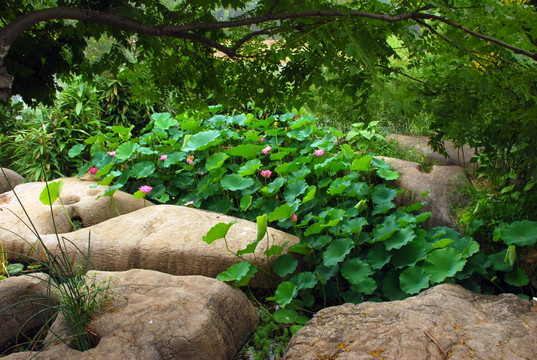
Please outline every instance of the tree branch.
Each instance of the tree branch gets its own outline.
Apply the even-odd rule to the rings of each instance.
[[[220,51],[231,57],[235,56],[236,52],[241,45],[250,38],[262,33],[253,33],[247,36],[244,42],[240,40],[231,48],[198,33],[203,31],[251,26],[273,21],[321,18],[327,19],[340,18],[364,18],[391,23],[407,20],[430,20],[444,23],[483,40],[491,42],[517,53],[531,58],[537,61],[537,53],[530,52],[488,36],[476,32],[452,21],[439,16],[421,12],[430,9],[426,7],[416,11],[395,15],[390,15],[351,10],[344,11],[338,10],[314,10],[279,13],[267,13],[266,15],[242,19],[228,21],[204,23],[194,23],[180,26],[147,24],[138,22],[131,18],[114,12],[102,12],[86,9],[60,7],[37,10],[23,15],[17,18],[0,30],[0,100],[6,101],[11,91],[12,78],[5,69],[4,62],[10,47],[19,35],[38,23],[51,20],[66,19],[113,26],[122,30],[160,37],[165,36],[192,40],[200,42]],[[276,0],[273,4],[277,4]]]

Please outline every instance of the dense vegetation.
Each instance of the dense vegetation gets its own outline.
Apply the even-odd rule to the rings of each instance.
[[[273,269],[279,277],[291,276],[271,296],[282,308],[268,317],[298,328],[309,312],[341,301],[387,300],[404,298],[439,282],[454,281],[480,292],[510,291],[532,297],[531,279],[537,271],[531,259],[535,252],[537,209],[537,158],[534,151],[537,140],[537,29],[535,1],[457,0],[429,1],[252,1],[236,0],[172,1],[8,1],[0,4],[0,93],[7,94],[5,78],[15,77],[11,90],[25,101],[11,99],[0,108],[0,165],[20,172],[29,182],[91,172],[110,188],[108,196],[120,189],[163,203],[188,205],[234,215],[298,234],[302,243],[288,250],[305,256],[309,268],[297,273],[294,257],[282,256]],[[472,197],[468,208],[458,209],[459,229],[421,227],[428,214],[417,214],[421,204],[396,209],[393,201],[398,191],[388,184],[399,176],[374,154],[400,155],[404,151],[383,140],[386,132],[430,135],[432,146],[442,152],[442,139],[472,146],[479,150],[469,174],[475,186],[464,190]],[[245,261],[220,276],[241,286],[259,269]],[[46,8],[49,16],[27,28],[16,27],[22,14],[39,15]],[[210,243],[223,236],[231,224],[223,224],[205,239]],[[91,10],[92,18],[83,18],[77,12],[65,14],[64,9],[83,8]],[[274,331],[274,323],[265,319],[262,331]],[[128,27],[129,19],[148,25]],[[259,239],[237,256],[252,251]],[[277,255],[283,249],[273,248],[267,256]]]

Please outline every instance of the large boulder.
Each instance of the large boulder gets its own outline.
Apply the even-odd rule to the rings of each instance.
[[[20,175],[13,171],[9,169],[0,167],[0,194],[9,191],[18,185],[23,182],[24,178]],[[2,201],[0,198],[0,203]]]
[[[426,136],[410,135],[390,134],[385,138],[395,140],[403,147],[420,151],[430,159],[444,165],[454,165],[464,167],[468,167],[474,164],[469,161],[475,154],[475,150],[467,145],[460,147],[456,147],[451,141],[443,141],[444,147],[448,157],[435,151],[434,151],[428,143],[430,138]]]
[[[417,296],[401,301],[379,303],[367,302],[358,305],[350,304],[327,308],[319,312],[290,340],[284,360],[333,359],[394,359],[403,360],[426,359],[479,359],[486,360],[509,359],[534,359],[537,352],[537,307],[531,302],[510,294],[495,296],[478,295],[453,284],[443,284],[428,290]]]
[[[51,307],[58,304],[50,290],[49,282],[53,281],[48,275],[40,273],[35,274],[12,277],[0,281],[0,354],[2,353],[2,349],[12,343],[19,342],[25,342],[33,336],[34,332],[43,326],[49,317],[54,315],[55,311]]]
[[[467,197],[461,194],[461,189],[471,184],[463,168],[456,166],[433,166],[431,173],[424,173],[420,165],[416,163],[398,159],[383,157],[384,160],[398,171],[400,175],[398,179],[394,181],[396,186],[406,191],[396,199],[397,205],[402,206],[409,205],[415,203],[426,201],[428,203],[420,210],[432,212],[432,216],[426,221],[425,226],[429,228],[437,226],[442,226],[455,227],[457,222],[453,215],[453,208],[459,205],[464,204],[468,201]],[[427,193],[424,197],[421,195]]]
[[[63,342],[57,341],[40,353],[18,353],[7,356],[3,359],[26,359],[33,355],[35,359],[87,360],[92,359],[148,359],[155,360],[178,359],[213,359],[218,360],[234,359],[243,344],[257,327],[259,316],[256,310],[241,291],[217,280],[200,276],[174,276],[153,271],[137,269],[124,272],[88,272],[89,281],[95,283],[105,283],[111,279],[111,290],[116,293],[112,298],[87,326],[88,331],[97,337],[99,343],[93,348],[84,352],[72,349]],[[55,334],[62,334],[61,330]]]
[[[18,185],[15,190],[4,193],[0,199],[0,239],[6,248],[13,250],[19,247],[10,245],[14,242],[20,242],[21,238],[27,240],[30,246],[34,244],[36,238],[32,224],[40,235],[59,233],[67,233],[73,230],[72,226],[63,209],[59,198],[52,206],[44,205],[39,201],[39,197],[45,186],[45,182],[32,182]],[[65,178],[63,188],[60,196],[71,219],[78,221],[83,227],[89,227],[119,215],[128,213],[153,204],[142,199],[136,199],[130,194],[120,191],[116,191],[113,197],[101,196],[109,187],[103,186],[97,186],[97,181],[86,181],[75,178]],[[28,219],[25,210],[31,220],[31,225]]]
[[[111,271],[122,271],[137,268],[154,270],[176,275],[201,275],[213,277],[241,260],[231,253],[243,249],[257,237],[257,227],[256,223],[220,214],[188,207],[169,205],[155,205],[113,218],[95,225],[72,232],[59,234],[60,238],[69,239],[59,243],[56,234],[41,235],[43,243],[33,244],[17,239],[4,245],[7,250],[19,253],[27,253],[31,251],[44,257],[43,245],[54,255],[59,255],[61,250],[67,250],[73,263],[78,262],[81,254],[87,255],[88,242],[90,246],[91,269]],[[230,229],[225,239],[215,240],[210,246],[201,239],[217,223],[236,222]],[[263,254],[267,248],[267,241],[261,241],[256,249],[255,254],[246,254],[242,257],[264,268],[270,269],[274,256],[269,259]],[[268,231],[269,245],[293,245],[299,242],[299,238],[269,227]],[[272,287],[276,285],[260,271],[251,284],[257,287]]]

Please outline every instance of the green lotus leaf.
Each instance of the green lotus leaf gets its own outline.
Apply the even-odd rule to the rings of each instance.
[[[422,267],[416,266],[405,269],[399,276],[400,285],[402,290],[409,294],[417,294],[420,290],[429,287],[429,282],[430,276]]]
[[[439,283],[448,277],[452,277],[458,272],[462,270],[466,262],[461,253],[458,249],[448,247],[446,248],[438,249],[431,252],[427,257],[423,265],[424,270],[430,275],[431,284]]]
[[[520,246],[529,246],[534,245],[537,241],[537,222],[526,220],[522,221],[517,221],[507,226],[501,230],[501,237],[507,245],[514,244]]]

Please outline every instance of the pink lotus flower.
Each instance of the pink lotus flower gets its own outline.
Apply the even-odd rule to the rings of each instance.
[[[186,159],[186,161],[189,165],[193,165],[194,161],[194,156],[192,155],[188,155]]]
[[[320,149],[316,150],[315,149],[314,155],[317,157],[324,155],[325,151],[324,153],[324,150]]]
[[[298,218],[296,214],[293,214],[291,218],[292,223],[293,222],[297,222],[298,220]]]
[[[265,139],[265,137],[261,137],[258,141],[259,142],[263,142]]]
[[[151,186],[147,185],[143,185],[139,187],[139,189],[142,193],[147,194],[151,192],[152,188]]]
[[[271,177],[272,173],[270,170],[262,170],[260,173],[261,176],[267,179]]]
[[[98,172],[98,168],[97,167],[93,167],[88,170],[88,171],[90,175],[94,175]]]
[[[269,153],[272,149],[272,147],[270,146],[268,146],[262,150],[262,153],[265,155]]]
[[[168,155],[166,154],[164,154],[160,156],[159,160],[163,161],[167,159]]]
[[[116,157],[116,151],[109,151],[108,154],[109,156]]]

